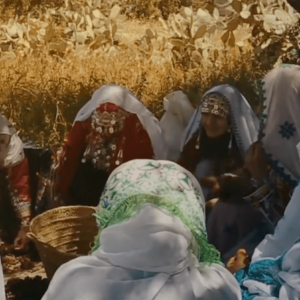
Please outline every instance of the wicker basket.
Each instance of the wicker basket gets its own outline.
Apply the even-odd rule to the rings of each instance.
[[[79,256],[88,254],[94,241],[94,239],[98,232],[96,220],[93,214],[96,210],[94,207],[80,206],[65,206],[50,210],[34,218],[31,222],[28,236],[35,244],[45,268],[48,279],[51,280],[57,269],[63,264]]]

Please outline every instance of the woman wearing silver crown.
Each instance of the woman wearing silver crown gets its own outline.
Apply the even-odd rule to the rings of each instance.
[[[182,151],[179,163],[194,174],[199,181],[203,178],[213,176],[220,176],[225,173],[229,173],[243,166],[246,153],[250,147],[257,139],[259,127],[259,120],[242,94],[235,88],[229,85],[220,85],[209,90],[204,96],[201,104],[197,109],[191,119],[188,126],[183,140]],[[212,189],[204,189],[206,201],[213,199],[215,195]]]
[[[150,158],[162,159],[166,158],[166,145],[158,121],[150,111],[128,90],[118,85],[105,85],[94,92],[91,100],[78,112],[71,130],[53,166],[51,173],[50,199],[51,203],[43,210],[62,205],[97,205],[102,189],[110,173],[117,167],[123,163],[133,159],[141,159]]]
[[[239,244],[246,236],[251,240],[244,243],[253,245],[252,250],[264,238],[265,234],[269,233],[270,227],[260,209],[254,206],[252,202],[245,201],[245,197],[257,189],[251,180],[252,173],[244,169],[245,161],[252,154],[252,150],[258,137],[259,125],[259,120],[242,94],[235,88],[229,85],[221,85],[213,88],[204,95],[201,105],[197,109],[189,123],[183,143],[183,149],[179,163],[193,173],[201,184],[207,201],[216,203],[207,220],[208,240],[221,252],[222,258],[225,262],[240,248],[244,248],[244,244]],[[263,196],[258,193],[258,202]],[[256,234],[255,230],[259,230],[260,234]],[[225,173],[236,173],[234,175]]]

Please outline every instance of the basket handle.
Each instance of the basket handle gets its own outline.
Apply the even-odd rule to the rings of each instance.
[[[28,238],[34,241],[38,242],[38,240],[36,236],[36,235],[31,232],[28,232],[27,235]]]

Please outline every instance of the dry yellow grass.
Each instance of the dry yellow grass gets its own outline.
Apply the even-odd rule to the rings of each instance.
[[[43,50],[20,56],[13,60],[0,58],[0,90],[1,112],[13,121],[23,140],[34,140],[41,146],[55,146],[60,145],[68,132],[77,112],[90,98],[93,92],[103,84],[115,83],[129,88],[159,118],[162,114],[162,99],[169,92],[180,89],[185,89],[193,83],[199,83],[201,94],[214,85],[222,83],[229,83],[237,87],[246,97],[253,107],[257,108],[259,100],[254,90],[254,82],[262,77],[272,66],[274,60],[264,60],[264,64],[260,63],[254,53],[254,49],[248,41],[243,48],[235,46],[231,47],[226,46],[215,55],[215,50],[211,53],[207,52],[197,64],[190,58],[190,54],[184,47],[172,49],[173,55],[177,51],[184,55],[174,56],[172,60],[161,65],[152,63],[149,58],[158,41],[151,46],[152,50],[142,52],[141,46],[133,46],[134,36],[131,45],[121,45],[116,56],[92,52],[82,58],[67,50],[61,55],[50,55],[51,51]],[[148,9],[150,17],[163,12],[160,3],[164,1],[167,14],[175,11],[184,1],[156,0],[149,1],[139,0],[127,0],[131,8],[133,17],[143,16],[133,10],[138,7]],[[17,0],[23,5],[20,15],[36,11],[40,3],[28,0]],[[16,2],[7,0],[2,7],[2,15],[7,19],[16,13]],[[140,25],[148,21],[144,19],[143,23],[125,23],[123,37],[128,42],[128,32],[132,34],[135,25],[146,30]],[[102,13],[109,12],[111,7],[119,1],[102,1],[103,6]],[[209,3],[205,0],[192,0],[193,7],[198,8]],[[46,7],[58,7],[65,4],[56,0],[47,2]],[[150,29],[155,27],[155,21],[148,20]],[[141,34],[136,30],[136,35]],[[123,9],[126,3],[122,3]],[[279,55],[275,50],[275,56]],[[60,33],[59,29],[55,35]],[[81,4],[82,0],[76,3]]]
[[[42,146],[60,144],[70,128],[76,114],[83,104],[87,102],[95,89],[104,84],[114,83],[126,86],[159,117],[162,115],[162,99],[169,92],[186,87],[195,82],[199,83],[202,93],[215,84],[227,82],[234,84],[242,91],[253,104],[258,103],[253,88],[253,81],[261,76],[260,70],[253,70],[251,60],[251,53],[228,53],[228,58],[220,57],[218,67],[203,63],[203,65],[193,69],[184,69],[179,64],[175,66],[170,63],[160,66],[144,60],[137,60],[131,50],[127,49],[120,52],[117,58],[93,55],[81,61],[76,57],[70,57],[64,63],[53,57],[31,57],[0,61],[0,67],[2,75],[0,79],[0,97],[2,105],[1,112],[15,122],[15,126],[20,132],[20,136],[25,140],[33,140]]]

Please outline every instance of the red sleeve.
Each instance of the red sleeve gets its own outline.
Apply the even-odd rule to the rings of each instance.
[[[153,159],[154,155],[153,149],[152,145],[151,140],[147,132],[143,127],[140,121],[136,115],[130,115],[127,119],[125,125],[124,132],[124,136],[126,139],[124,146],[124,162],[129,161],[135,159]]]
[[[75,176],[81,161],[82,157],[87,145],[86,141],[86,137],[89,131],[90,123],[90,118],[86,122],[76,122],[72,128],[66,140],[61,153],[58,158],[58,166],[55,172],[55,183],[54,181],[55,189],[55,195],[60,195],[62,201],[70,202],[69,188]]]
[[[21,225],[29,225],[31,217],[31,195],[30,190],[29,171],[28,162],[26,156],[21,163],[11,168],[8,173],[9,185],[10,192],[12,193],[12,197],[13,205],[21,221]]]

